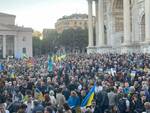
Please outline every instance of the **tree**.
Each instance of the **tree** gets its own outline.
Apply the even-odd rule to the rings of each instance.
[[[49,32],[47,37],[42,40],[42,54],[45,54],[52,53],[57,45],[56,46],[57,43],[58,35],[56,31],[53,31]]]
[[[76,29],[72,29],[64,30],[62,34],[60,34],[59,43],[59,45],[61,45],[65,47],[66,49],[71,51],[76,49],[81,50],[85,49],[87,47],[88,43],[88,30],[86,29],[84,30],[80,28]]]
[[[68,51],[70,52],[74,50],[81,50],[79,51],[85,50],[88,45],[88,31],[87,29],[83,29],[79,28],[77,29],[72,29],[64,30],[63,33],[59,34],[55,31],[54,30],[50,32],[49,33],[47,37],[42,40],[40,40],[40,37],[38,37],[34,36],[33,39],[33,51],[34,55],[39,55],[51,53],[55,53],[57,51],[56,48],[60,48],[63,47]]]
[[[41,49],[39,45],[41,45],[41,42],[40,37],[36,37],[34,36],[32,37],[33,39],[33,54],[34,56],[39,55],[40,55],[40,53]]]

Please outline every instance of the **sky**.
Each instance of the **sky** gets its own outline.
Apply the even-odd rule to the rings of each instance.
[[[57,20],[58,19],[65,15],[70,15],[74,13],[86,13],[87,15],[88,9],[87,0],[0,0],[0,12],[16,15],[16,25],[22,26],[22,25],[26,27],[31,27],[35,30],[42,31],[44,27],[45,28],[48,28],[53,29]]]

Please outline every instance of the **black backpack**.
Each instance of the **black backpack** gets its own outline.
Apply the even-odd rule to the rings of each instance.
[[[126,113],[127,108],[126,103],[126,99],[120,99],[118,103],[118,107],[119,113]]]

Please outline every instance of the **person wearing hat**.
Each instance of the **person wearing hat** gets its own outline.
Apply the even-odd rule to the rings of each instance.
[[[54,91],[52,90],[50,90],[49,94],[50,100],[52,105],[56,105],[56,98],[54,96]]]

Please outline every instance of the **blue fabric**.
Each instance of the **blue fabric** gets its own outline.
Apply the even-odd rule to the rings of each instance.
[[[96,83],[90,90],[86,97],[84,98],[81,104],[81,108],[82,107],[86,106],[88,101],[92,94],[93,93],[95,92]]]
[[[44,112],[44,107],[40,104],[39,104],[33,108],[32,113],[37,113],[39,111]]]
[[[78,107],[76,106],[80,105],[80,100],[78,96],[76,97],[70,96],[67,102],[70,107],[73,108]]]
[[[129,87],[123,89],[123,93],[128,94],[129,92]]]
[[[4,69],[4,67],[1,63],[0,65],[0,71],[3,71]]]
[[[51,58],[49,58],[48,61],[48,71],[51,72],[53,71],[53,64]]]

